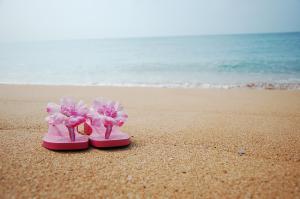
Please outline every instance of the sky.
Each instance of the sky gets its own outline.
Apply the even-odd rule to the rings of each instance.
[[[224,34],[252,33],[261,32],[287,32],[300,31],[300,0],[0,0],[0,41],[21,41],[44,40],[54,40],[75,39],[140,37],[168,36],[189,35]]]

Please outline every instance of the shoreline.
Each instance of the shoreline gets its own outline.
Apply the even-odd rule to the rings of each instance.
[[[87,195],[91,197],[125,197],[156,198],[160,197],[173,198],[242,198],[246,197],[257,198],[298,198],[300,193],[300,92],[285,90],[231,89],[187,89],[137,88],[89,86],[48,86],[0,85],[0,177],[0,198],[33,198],[79,198]],[[126,148],[100,150],[90,147],[87,151],[69,152],[56,152],[47,150],[40,146],[42,137],[47,130],[45,106],[49,102],[58,102],[61,96],[70,96],[90,104],[94,98],[102,96],[109,99],[121,101],[130,118],[121,129],[131,136],[132,144]]]
[[[277,84],[267,83],[251,83],[240,85],[216,85],[202,84],[197,86],[193,85],[158,85],[152,84],[154,85],[148,84],[50,84],[28,83],[0,83],[0,86],[61,86],[84,87],[101,87],[124,88],[159,88],[166,89],[164,88],[171,89],[220,89],[225,90],[238,89],[261,90],[279,90],[296,91],[300,91],[300,83],[284,83],[276,85]]]

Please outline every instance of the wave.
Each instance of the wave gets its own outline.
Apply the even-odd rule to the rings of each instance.
[[[20,82],[0,82],[0,84],[5,85],[29,85],[52,86],[92,86],[115,87],[134,87],[157,88],[183,88],[187,89],[191,88],[212,89],[210,88],[217,89],[231,89],[240,88],[255,89],[278,90],[300,90],[300,83],[279,83],[259,82],[256,83],[252,82],[244,84],[215,84],[203,83],[193,84],[189,83],[175,84],[135,84],[127,83],[123,84],[113,83],[84,83],[86,84],[72,83],[67,84],[59,83],[40,83]]]

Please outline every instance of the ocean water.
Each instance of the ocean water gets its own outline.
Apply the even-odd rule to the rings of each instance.
[[[0,43],[0,83],[17,84],[81,85],[139,86],[160,87],[210,87],[225,88],[244,87],[267,88],[300,89],[300,33],[278,33],[274,34],[254,34],[199,36],[165,37],[147,38],[113,39],[100,39],[56,41]]]

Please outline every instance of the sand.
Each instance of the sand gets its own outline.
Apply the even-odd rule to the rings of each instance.
[[[227,90],[217,89],[190,89],[91,87],[59,86],[24,86],[0,85],[0,198],[92,198],[96,197],[123,198],[288,198],[300,198],[300,91],[236,89]],[[50,101],[58,102],[60,96],[72,96],[91,104],[93,98],[101,96],[121,101],[129,115],[129,120],[122,129],[131,135],[132,142],[131,147],[105,150],[90,148],[86,151],[72,152],[54,152],[41,147],[41,139],[47,128],[45,121],[45,105]]]

